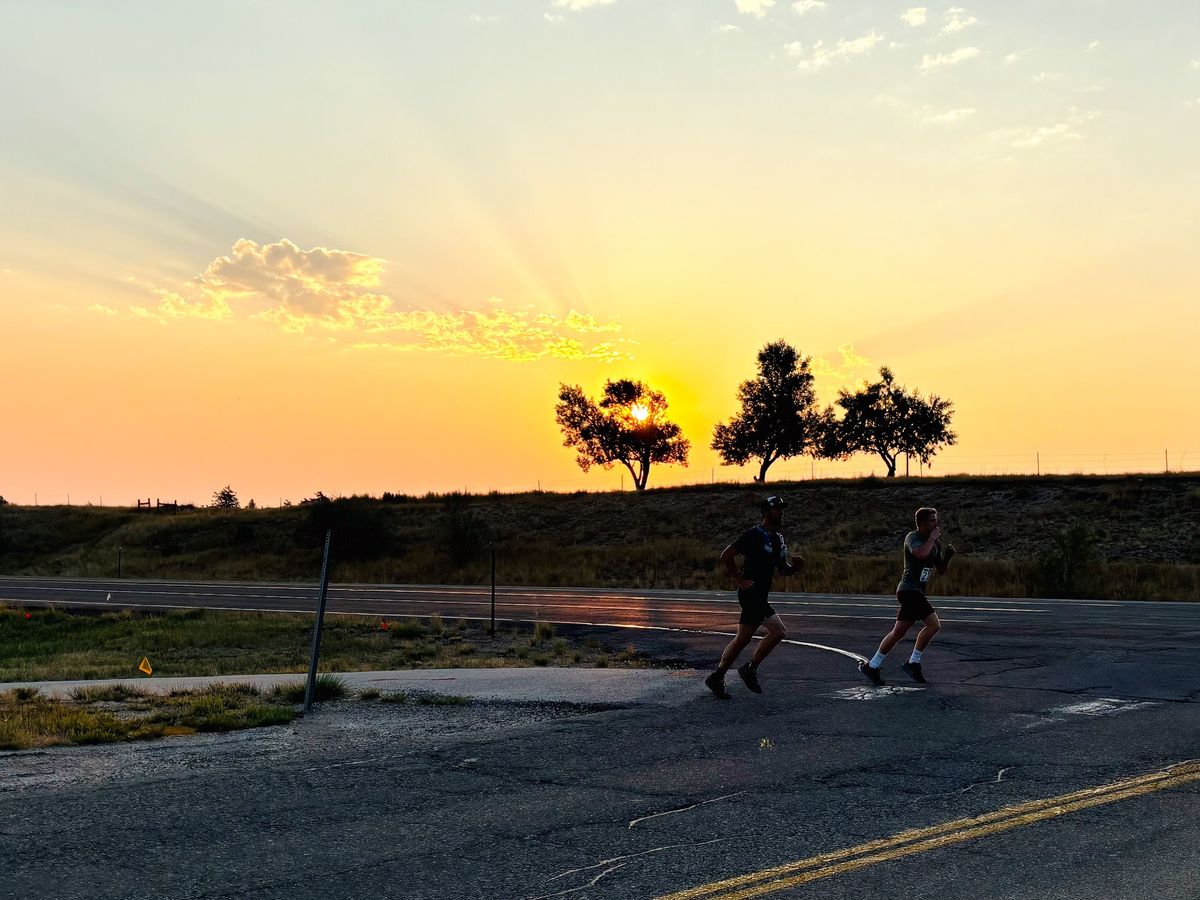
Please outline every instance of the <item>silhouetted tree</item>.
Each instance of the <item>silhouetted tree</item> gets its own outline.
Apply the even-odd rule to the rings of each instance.
[[[240,508],[240,502],[237,497],[236,493],[228,484],[225,487],[213,494],[213,507],[224,510],[234,510]]]
[[[953,411],[953,403],[934,395],[924,398],[916,391],[910,393],[897,383],[891,370],[884,366],[880,371],[880,381],[864,383],[861,389],[853,393],[841,390],[837,404],[845,413],[830,434],[826,449],[829,455],[843,458],[859,452],[877,454],[885,463],[888,477],[895,477],[898,457],[905,453],[915,456],[927,465],[942,447],[955,444],[958,436],[949,428]]]
[[[817,408],[809,357],[802,357],[796,349],[783,340],[763,346],[758,355],[758,376],[741,384],[737,391],[742,410],[729,422],[716,424],[711,447],[719,453],[726,464],[743,465],[752,459],[760,460],[757,482],[765,482],[768,469],[776,461],[806,454],[821,456],[827,444],[826,433],[833,420],[832,409],[821,410]]]
[[[253,498],[251,498],[248,503],[246,507],[247,510],[254,510],[258,508]]]
[[[580,387],[561,384],[555,418],[564,436],[564,446],[577,450],[577,464],[586,472],[595,464],[609,470],[617,462],[629,469],[637,491],[645,490],[652,463],[686,465],[690,442],[682,436],[681,427],[665,418],[668,402],[662,393],[653,390],[642,382],[624,379],[606,382],[602,398],[597,402],[586,396]]]

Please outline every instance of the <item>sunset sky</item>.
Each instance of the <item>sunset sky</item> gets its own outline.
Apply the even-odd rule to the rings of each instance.
[[[650,485],[751,476],[721,467],[708,442],[764,342],[785,338],[814,359],[824,402],[888,364],[906,385],[953,399],[960,445],[939,457],[934,472],[1030,470],[1039,451],[1044,467],[1123,468],[1200,467],[1200,12],[1194,0],[993,0],[958,6],[839,0],[425,0],[421,2],[51,3],[5,0],[0,16],[0,493],[14,503],[132,503],[137,496],[205,502],[225,483],[262,505],[313,494],[620,487],[620,471],[581,473],[553,423],[560,381],[598,393],[606,378],[642,378],[664,392],[693,446],[691,468],[654,471]],[[861,458],[816,472],[883,472],[878,460]],[[807,459],[776,470],[809,475]]]

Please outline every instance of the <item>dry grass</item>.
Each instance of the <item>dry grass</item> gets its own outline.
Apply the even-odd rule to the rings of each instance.
[[[58,700],[11,691],[0,694],[0,750],[14,750],[60,745],[107,743],[125,740],[146,740],[171,735],[232,730],[281,724],[291,721],[296,713],[292,708],[262,697],[255,688],[239,685],[215,685],[199,690],[173,692],[167,695],[112,690],[78,691],[70,700]]]
[[[1097,596],[1195,600],[1200,551],[1194,520],[1200,504],[1200,475],[1125,476],[867,479],[772,484],[763,489],[724,485],[630,493],[485,495],[456,500],[452,516],[443,497],[343,500],[322,511],[307,506],[220,515],[205,509],[170,515],[121,509],[0,507],[0,573],[94,576],[115,575],[117,545],[125,547],[125,574],[132,577],[250,580],[315,578],[320,568],[320,545],[312,539],[319,512],[335,524],[334,581],[364,583],[485,583],[490,575],[490,557],[482,550],[456,560],[450,537],[456,528],[494,536],[499,548],[499,576],[503,584],[520,585],[726,589],[717,561],[722,548],[756,518],[755,502],[767,490],[784,494],[790,501],[784,530],[791,546],[809,558],[806,570],[780,586],[803,591],[888,593],[895,587],[900,542],[918,505],[937,505],[962,555],[943,591],[999,597],[1038,591],[1026,567],[1061,528],[1085,520],[1095,529],[1101,569],[1092,586]]]
[[[135,667],[143,655],[151,659],[156,677],[175,676],[307,672],[312,622],[311,616],[194,610],[163,613],[126,611],[96,614],[55,609],[21,610],[0,607],[0,682],[77,680],[140,676]],[[377,618],[330,616],[326,622],[322,644],[321,668],[326,671],[350,671],[458,667],[483,668],[538,664],[528,656],[531,646],[544,644],[553,638],[553,629],[544,624],[501,629],[495,637],[488,636],[481,624],[458,621],[435,630],[422,621],[382,621]],[[577,645],[561,637],[552,643],[554,665],[590,665],[604,651],[600,647]],[[79,701],[124,701],[139,695],[137,688],[86,687],[79,690]]]

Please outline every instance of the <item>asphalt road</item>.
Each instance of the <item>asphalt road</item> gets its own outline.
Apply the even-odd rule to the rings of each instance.
[[[896,649],[884,666],[890,689],[874,690],[856,670],[853,654],[869,654],[895,614],[890,598],[782,595],[774,599],[795,643],[781,647],[761,669],[766,695],[751,695],[731,676],[732,701],[719,702],[697,687],[677,702],[604,708],[520,703],[422,709],[344,704],[329,706],[290,729],[0,757],[0,897],[654,897],[793,897],[936,896],[943,898],[1200,897],[1200,718],[1199,605],[933,598],[946,626],[925,657],[929,686],[909,684],[898,669],[909,648]],[[572,628],[704,669],[716,657],[737,615],[727,595],[694,592],[501,589],[498,618],[582,623]],[[313,586],[53,581],[0,578],[2,602],[312,610]],[[486,617],[486,589],[340,586],[331,591],[331,612]],[[28,778],[50,768],[62,777]]]

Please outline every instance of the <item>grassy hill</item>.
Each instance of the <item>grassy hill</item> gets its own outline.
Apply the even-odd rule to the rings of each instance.
[[[1007,477],[826,480],[771,484],[764,489],[724,485],[653,490],[644,493],[465,495],[344,499],[284,508],[224,513],[209,509],[171,511],[83,507],[0,507],[0,574],[113,576],[121,546],[126,577],[315,580],[325,528],[335,531],[335,581],[477,583],[488,580],[490,540],[496,541],[500,583],[722,589],[728,586],[716,563],[721,549],[757,518],[756,503],[767,493],[782,493],[789,503],[783,531],[791,548],[807,557],[805,571],[779,584],[789,590],[888,593],[897,579],[900,542],[918,505],[938,506],[951,541],[963,552],[950,576],[938,583],[938,593],[1003,596],[1081,595],[1127,599],[1200,599],[1200,475]]]

